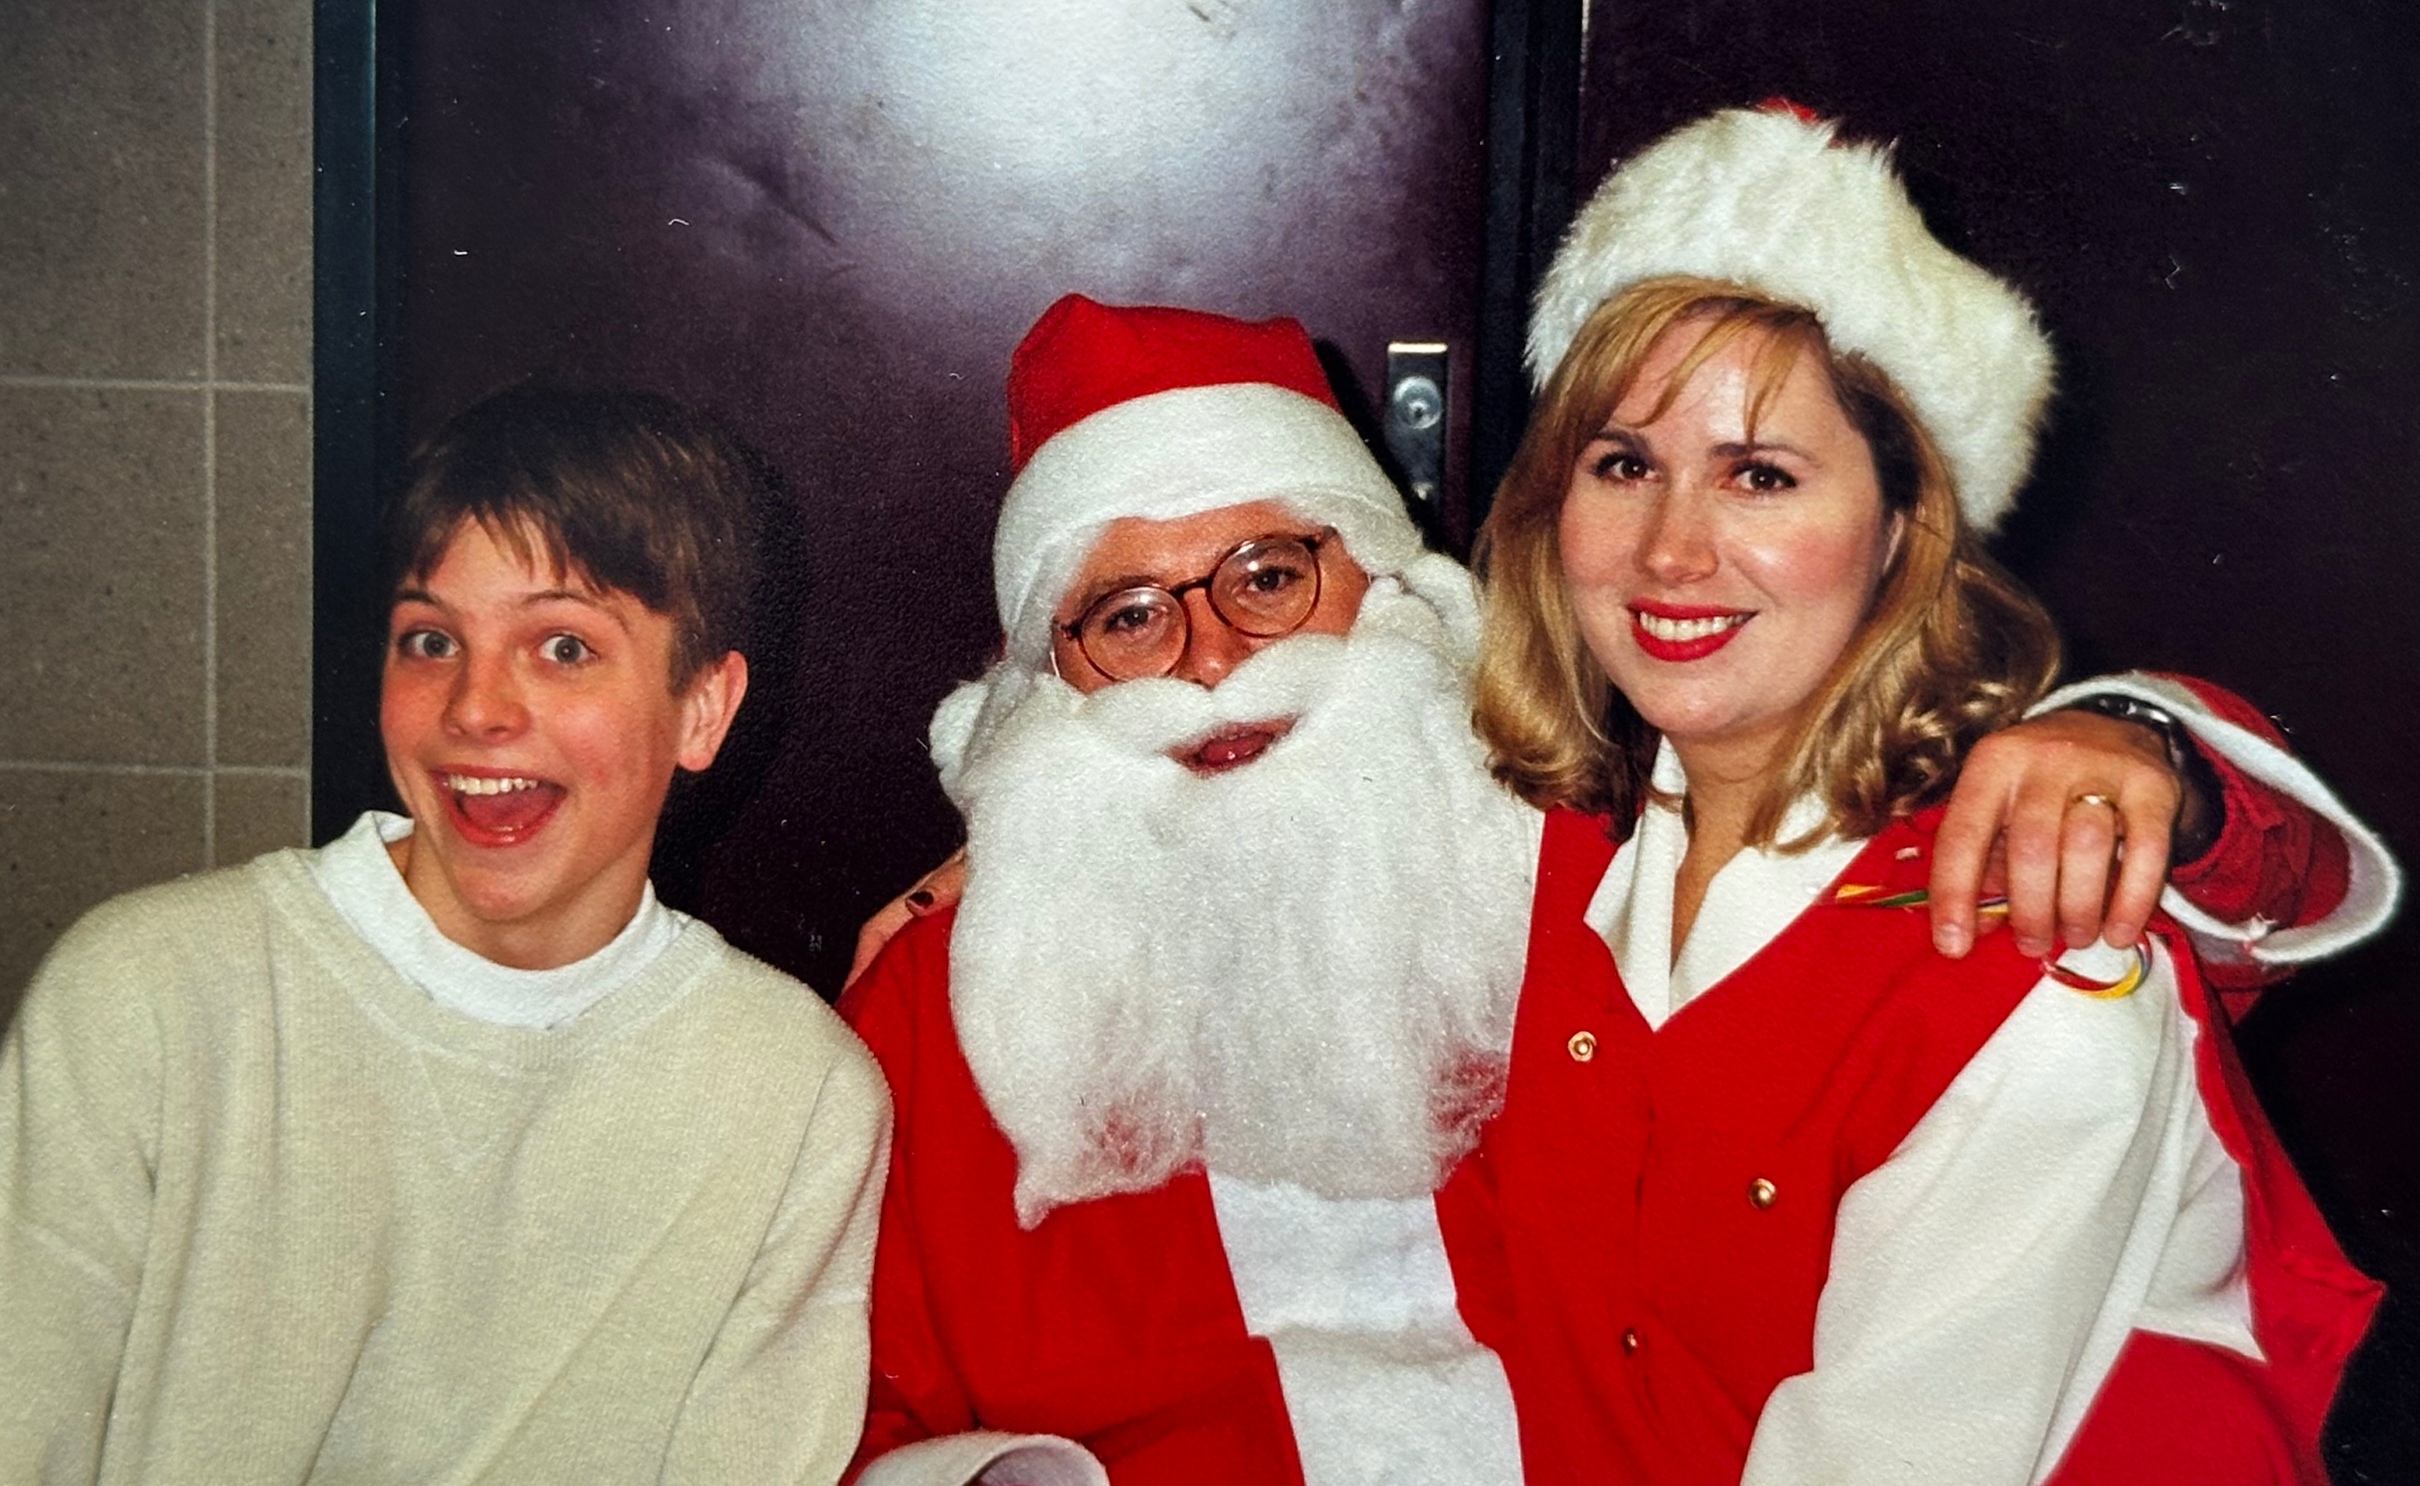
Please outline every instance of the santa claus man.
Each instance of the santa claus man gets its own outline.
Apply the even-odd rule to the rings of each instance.
[[[1512,1400],[1496,1357],[1470,1329],[1497,1281],[1486,1195],[1460,1161],[1498,1100],[1523,957],[1541,817],[1496,785],[1467,719],[1478,615],[1468,574],[1422,546],[1398,495],[1341,414],[1301,327],[1066,298],[1042,317],[1016,353],[1009,388],[1015,478],[997,526],[994,570],[1006,653],[936,715],[932,749],[969,836],[963,902],[904,930],[841,1003],[891,1079],[898,1128],[875,1275],[873,1392],[859,1478],[864,1483],[1513,1482],[1521,1479]],[[2271,880],[2343,860],[2340,840],[2285,804],[2294,831],[2236,831],[2215,855],[2247,865],[2203,874],[2237,890],[2269,846]],[[2126,751],[2059,746],[2061,768],[2117,767]]]

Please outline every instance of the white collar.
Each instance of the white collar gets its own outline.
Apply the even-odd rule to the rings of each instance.
[[[1715,875],[1677,961],[1671,947],[1675,881],[1689,842],[1681,810],[1650,799],[1630,840],[1617,852],[1583,917],[1609,945],[1633,1002],[1652,1029],[1741,966],[1810,906],[1866,844],[1832,836],[1805,850],[1786,853],[1759,847],[1743,848]],[[1821,825],[1826,808],[1821,800],[1809,795],[1794,802],[1784,817],[1778,838],[1791,840]],[[1656,790],[1676,798],[1686,794],[1686,775],[1668,741],[1660,744],[1652,777]]]
[[[344,835],[312,855],[310,864],[319,884],[339,913],[397,973],[441,1005],[483,1022],[535,1028],[555,1027],[569,1022],[639,975],[678,938],[689,919],[661,905],[649,883],[631,920],[613,940],[585,959],[549,970],[524,970],[500,965],[447,938],[408,889],[386,846],[411,834],[414,822],[402,815],[370,810]]]

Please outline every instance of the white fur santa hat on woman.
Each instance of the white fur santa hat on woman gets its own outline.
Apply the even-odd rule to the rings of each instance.
[[[1306,331],[1291,318],[1252,322],[1179,308],[1107,306],[1071,293],[1046,310],[1014,352],[1008,384],[1013,478],[997,525],[994,548],[995,588],[1011,664],[1048,670],[1053,615],[1066,589],[1110,522],[1123,518],[1173,520],[1258,500],[1275,500],[1304,520],[1336,528],[1347,552],[1371,577],[1397,576],[1437,607],[1457,635],[1475,636],[1476,612],[1466,575],[1448,559],[1426,553],[1399,494],[1339,409]]]
[[[1777,102],[1761,108],[1723,110],[1676,130],[1621,165],[1572,223],[1537,296],[1529,329],[1528,362],[1534,385],[1544,388],[1582,326],[1601,304],[1645,279],[1684,276],[1729,283],[1815,312],[1834,349],[1866,358],[1896,383],[1947,462],[1966,520],[1988,533],[2008,510],[2025,477],[2052,380],[2054,355],[2029,303],[2016,289],[1946,247],[1930,234],[1901,183],[1886,146],[1838,140],[1834,124]]]

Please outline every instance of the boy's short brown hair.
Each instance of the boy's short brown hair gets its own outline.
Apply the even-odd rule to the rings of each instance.
[[[758,569],[758,511],[768,486],[763,466],[725,433],[674,400],[653,393],[524,385],[492,394],[453,417],[418,451],[384,516],[385,592],[389,603],[405,586],[426,580],[465,521],[475,521],[519,556],[535,561],[534,537],[558,573],[583,577],[601,589],[622,590],[675,623],[671,686],[681,690],[707,665],[743,646]]]

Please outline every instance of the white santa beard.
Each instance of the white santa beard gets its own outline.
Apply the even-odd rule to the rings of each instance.
[[[1493,782],[1468,723],[1468,692],[1432,609],[1385,582],[1372,588],[1351,637],[1302,636],[1263,649],[1213,690],[1174,680],[1127,683],[1084,697],[1055,678],[999,672],[982,684],[985,714],[946,777],[969,822],[969,880],[951,943],[952,1006],[961,1042],[994,1117],[1019,1153],[1018,1216],[1029,1226],[1056,1204],[1155,1187],[1191,1163],[1340,1197],[1405,1197],[1433,1190],[1497,1104],[1524,953],[1535,831],[1528,809]],[[1295,717],[1293,729],[1250,764],[1198,777],[1168,755],[1223,725]]]

